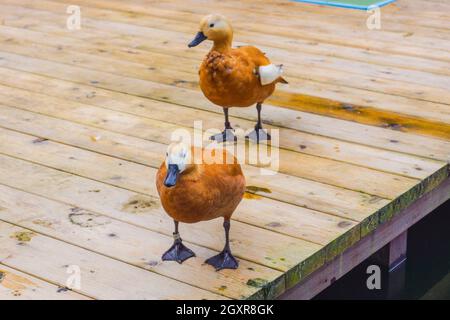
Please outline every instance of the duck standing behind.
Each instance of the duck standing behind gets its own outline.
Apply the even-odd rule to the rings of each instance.
[[[171,248],[162,256],[162,260],[176,261],[180,263],[196,254],[183,245],[178,229],[179,222],[192,223],[223,217],[224,221],[223,225],[225,230],[225,244],[223,252],[204,261],[219,270],[227,268],[234,269],[238,268],[238,263],[231,253],[229,242],[230,218],[242,199],[245,189],[245,179],[240,166],[235,158],[223,150],[218,151],[214,150],[211,157],[215,157],[215,152],[223,152],[222,159],[227,159],[227,162],[205,164],[200,161],[193,161],[195,155],[203,156],[204,150],[191,148],[181,143],[176,143],[169,146],[166,157],[157,174],[156,184],[163,208],[173,218],[175,225],[174,242]]]
[[[271,140],[270,136],[262,127],[261,115],[262,103],[274,92],[276,83],[288,83],[281,77],[282,71],[282,65],[274,65],[258,48],[251,46],[244,46],[232,49],[233,30],[226,18],[221,15],[213,14],[204,17],[200,23],[200,30],[188,46],[193,48],[205,40],[213,41],[213,46],[202,62],[199,72],[201,89],[205,96],[213,103],[222,107],[225,115],[225,130],[220,134],[212,136],[211,139],[219,142],[228,141],[236,141],[228,116],[228,108],[233,107],[246,107],[256,104],[258,115],[258,120],[254,130],[246,137],[258,142],[264,140]]]

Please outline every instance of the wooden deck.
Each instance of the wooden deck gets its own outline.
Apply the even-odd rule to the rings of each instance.
[[[180,1],[61,0],[0,0],[0,299],[38,298],[97,299],[127,298],[144,299],[268,299],[278,297],[336,259],[347,259],[346,252],[397,218],[398,214],[444,182],[449,176],[450,132],[450,3],[443,1],[400,0],[382,9],[382,30],[366,29],[367,12],[318,6],[280,0]],[[181,265],[161,261],[160,256],[172,243],[172,222],[159,205],[154,179],[172,132],[178,128],[192,129],[195,120],[203,120],[204,126],[222,128],[222,111],[207,101],[198,88],[197,69],[208,45],[187,49],[187,44],[195,34],[200,17],[214,11],[230,17],[235,29],[235,45],[249,43],[260,47],[276,63],[284,63],[289,85],[281,85],[262,111],[268,127],[280,129],[280,169],[276,176],[260,176],[256,167],[245,166],[248,185],[261,188],[257,196],[245,198],[233,218],[231,233],[233,251],[240,262],[240,269],[216,272],[202,261],[222,249],[224,239],[220,220],[181,226],[182,237],[197,256]],[[249,129],[257,116],[254,108],[232,109],[232,123]],[[67,5],[81,6],[81,30],[66,30]],[[80,266],[81,287],[72,291],[60,289],[67,284],[69,265]],[[377,249],[368,243],[365,254]]]

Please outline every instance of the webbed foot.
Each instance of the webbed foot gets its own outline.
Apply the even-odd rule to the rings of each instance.
[[[217,134],[210,137],[210,140],[217,141],[215,142],[221,143],[227,141],[233,142],[237,141],[237,137],[234,134],[232,129],[226,129],[221,133]]]
[[[185,246],[183,244],[181,238],[177,238],[174,242],[170,249],[165,252],[162,256],[162,260],[165,261],[176,261],[181,264],[184,261],[190,258],[195,256],[195,253],[191,250]]]
[[[229,250],[223,250],[221,253],[206,260],[205,263],[206,263],[212,266],[218,271],[224,269],[237,269],[239,265],[238,261],[236,260]]]
[[[271,139],[270,133],[269,135],[266,130],[261,127],[256,126],[255,129],[246,136],[246,139],[249,139],[257,142],[258,143],[261,141],[270,141]]]

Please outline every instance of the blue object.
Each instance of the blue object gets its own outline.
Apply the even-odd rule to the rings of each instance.
[[[315,0],[293,0],[291,1],[308,3],[321,5],[325,5],[337,7],[355,9],[364,10],[368,11],[373,9],[382,7],[395,1],[397,0],[381,0],[373,4],[367,5],[359,5],[355,4],[347,3],[345,1],[337,1]]]

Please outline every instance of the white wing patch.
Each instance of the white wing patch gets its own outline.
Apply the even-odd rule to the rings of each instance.
[[[258,72],[260,79],[261,85],[265,85],[269,84],[273,82],[281,76],[283,72],[282,67],[284,65],[280,65],[270,64],[269,65],[261,66],[259,67]]]

